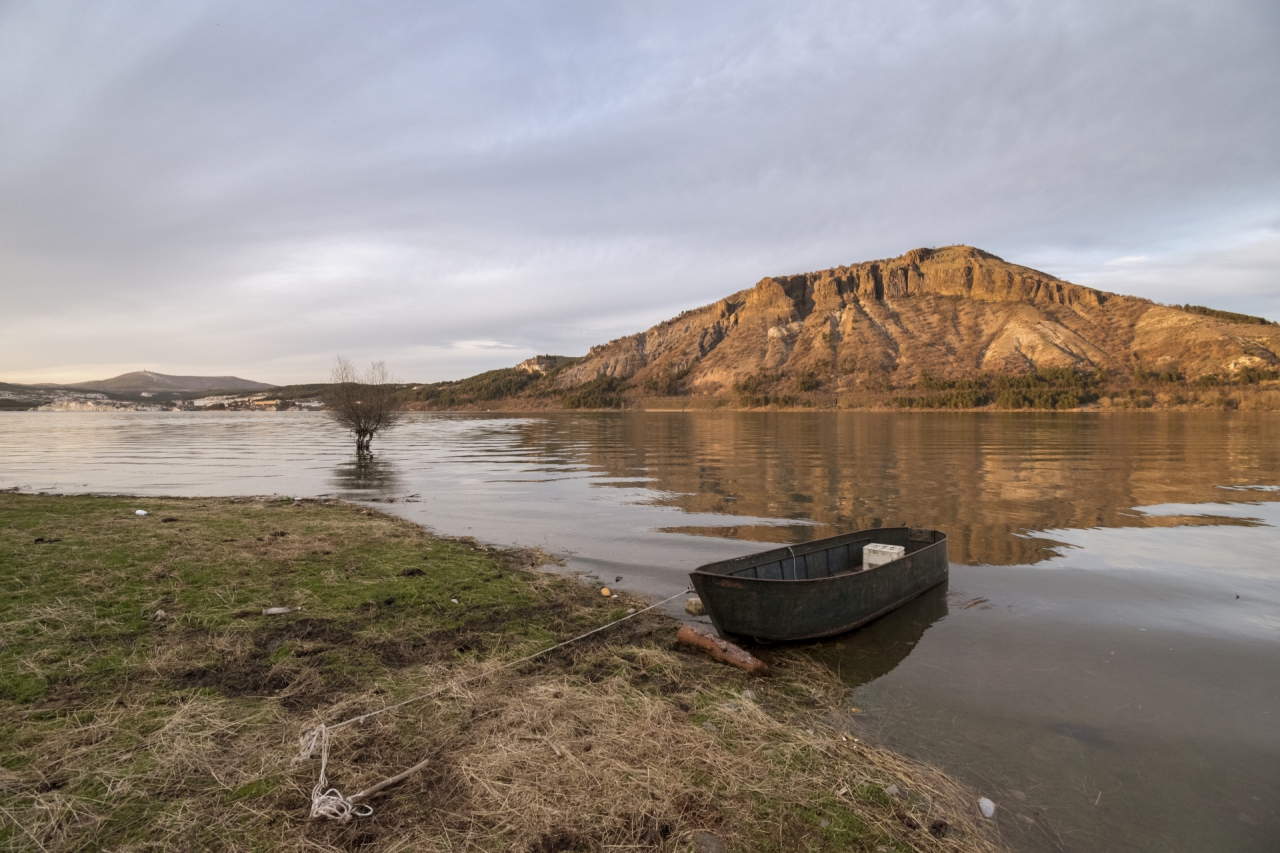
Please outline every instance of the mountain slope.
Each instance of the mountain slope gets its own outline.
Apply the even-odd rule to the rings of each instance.
[[[660,393],[720,395],[764,375],[774,388],[793,388],[802,392],[820,387],[827,393],[909,386],[925,375],[943,378],[1020,374],[1057,367],[1107,371],[1113,374],[1180,372],[1189,378],[1280,365],[1280,325],[1235,323],[1216,317],[1072,284],[966,245],[915,250],[900,257],[803,274],[765,278],[754,286],[636,334],[597,347],[555,376],[558,388],[569,389],[607,376]]]
[[[172,376],[144,370],[127,373],[110,379],[78,383],[71,387],[106,392],[201,392],[217,390],[234,391],[252,391],[265,390],[276,386],[230,376]]]

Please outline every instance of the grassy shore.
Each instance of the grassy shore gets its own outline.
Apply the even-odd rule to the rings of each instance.
[[[496,666],[620,617],[642,602],[602,597],[594,588],[536,569],[547,557],[438,538],[403,520],[347,504],[258,499],[156,499],[6,494],[0,500],[0,848],[14,850],[514,850],[535,853],[604,849],[785,851],[998,850],[993,825],[976,818],[973,795],[932,769],[859,743],[843,686],[827,671],[792,652],[767,652],[774,674],[755,679],[674,646],[674,622],[649,613],[530,663],[498,671]],[[426,768],[371,800],[375,814],[346,824],[308,820],[309,797],[319,770],[318,758],[296,762],[299,734],[319,722],[345,719],[434,688],[443,693],[333,734],[329,781],[348,795],[427,758]],[[262,615],[269,605],[302,608],[284,615]],[[942,838],[927,830],[945,820]]]

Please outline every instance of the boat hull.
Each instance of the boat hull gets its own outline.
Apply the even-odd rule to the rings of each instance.
[[[895,609],[948,579],[947,537],[939,531],[903,527],[867,530],[701,566],[689,575],[717,630],[724,636],[748,637],[761,641],[795,641],[831,636],[851,631]],[[862,571],[862,546],[873,543],[904,546],[906,553],[902,558]]]

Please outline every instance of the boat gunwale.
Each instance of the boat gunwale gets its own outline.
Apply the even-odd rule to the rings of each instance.
[[[724,565],[734,561],[762,557],[775,551],[786,552],[787,546],[705,564],[694,569],[690,574],[710,578],[731,578],[736,581],[751,582],[795,584],[802,583],[821,583],[861,575],[866,575],[877,570],[895,566],[912,557],[947,541],[947,533],[936,529],[904,527],[872,528],[815,540],[803,546],[813,546],[828,540],[845,538],[878,531],[927,530],[938,538],[918,549],[892,561],[865,569],[851,570],[816,578],[776,578],[742,577],[726,572],[703,571],[706,567]],[[840,546],[830,545],[823,547],[811,547],[806,551],[795,554],[785,553],[781,558],[801,556]],[[742,571],[772,561],[763,559],[760,564],[743,566]]]

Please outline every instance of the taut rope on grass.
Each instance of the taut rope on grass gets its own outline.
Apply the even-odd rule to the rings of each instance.
[[[430,759],[425,759],[404,771],[381,781],[349,797],[345,797],[335,788],[329,787],[326,774],[329,754],[329,740],[332,732],[354,723],[360,723],[379,715],[435,696],[449,689],[473,682],[529,661],[608,629],[691,592],[691,587],[676,594],[616,620],[542,650],[462,680],[450,682],[434,689],[387,706],[331,725],[322,724],[303,733],[299,738],[300,750],[295,763],[310,759],[318,745],[321,751],[321,763],[318,780],[312,792],[310,818],[315,819],[328,819],[345,823],[356,817],[367,817],[373,814],[372,807],[362,802],[382,790],[403,780],[426,766]]]

